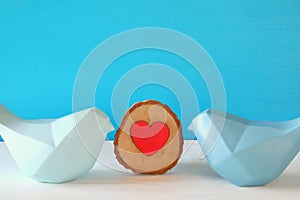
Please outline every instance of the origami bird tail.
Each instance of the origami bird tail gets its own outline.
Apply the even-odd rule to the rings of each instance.
[[[21,122],[21,119],[8,110],[6,107],[1,104],[0,105],[0,135],[5,136],[6,133],[13,129],[15,122]]]

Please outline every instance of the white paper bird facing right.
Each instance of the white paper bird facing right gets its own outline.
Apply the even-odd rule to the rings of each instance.
[[[104,142],[107,133],[114,129],[107,116],[103,112],[96,108],[89,108],[63,117],[58,119],[25,120],[16,116],[8,110],[2,105],[0,105],[0,133],[4,140],[12,156],[20,168],[27,174],[39,182],[60,183],[70,181],[78,178],[92,168],[95,163]]]

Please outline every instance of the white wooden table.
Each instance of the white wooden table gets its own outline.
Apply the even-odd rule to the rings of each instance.
[[[112,142],[106,141],[100,156],[100,160],[88,174],[78,180],[63,184],[44,184],[36,182],[20,172],[10,155],[4,143],[0,143],[0,200],[7,200],[19,199],[26,200],[66,200],[89,199],[93,200],[108,199],[166,199],[170,200],[179,199],[201,199],[205,200],[214,199],[265,199],[283,199],[287,200],[294,199],[300,199],[300,154],[295,159],[279,178],[266,186],[260,187],[240,188],[231,184],[217,175],[210,169],[205,160],[200,158],[200,149],[196,141],[185,141],[184,153],[177,166],[166,174],[153,176],[149,175],[137,175],[126,172],[117,162],[114,156]]]

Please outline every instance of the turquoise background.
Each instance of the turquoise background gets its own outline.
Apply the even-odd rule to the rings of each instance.
[[[201,1],[197,0],[181,1],[164,1],[154,0],[145,2],[139,1],[60,1],[0,0],[0,102],[18,115],[25,118],[51,118],[61,116],[72,112],[72,91],[77,72],[84,59],[95,46],[110,36],[125,30],[141,27],[162,27],[177,30],[193,38],[206,49],[217,65],[224,80],[227,97],[227,111],[250,119],[265,120],[285,120],[300,116],[300,1],[287,1],[283,0],[273,1],[262,0],[248,1]],[[191,83],[197,93],[201,110],[210,107],[210,96],[203,81],[183,59],[169,53],[155,50],[145,50],[131,53],[117,60],[110,67],[100,83],[101,93],[97,92],[96,97],[96,106],[111,115],[110,102],[111,90],[118,79],[128,70],[137,65],[152,62],[162,63],[173,67],[180,71]],[[147,85],[136,91],[130,100],[130,104],[140,100],[152,98],[160,100],[169,105],[180,116],[179,104],[175,94],[165,88],[158,85]],[[194,137],[184,129],[185,138],[190,139]],[[108,139],[113,139],[113,132]]]

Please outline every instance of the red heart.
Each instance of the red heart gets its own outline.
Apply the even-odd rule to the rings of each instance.
[[[168,139],[170,134],[169,127],[164,123],[159,121],[154,123],[150,126],[149,126],[147,122],[143,121],[139,121],[134,124],[131,127],[130,131],[131,137],[134,143],[141,152],[148,156],[152,156],[154,154],[163,147],[166,143]]]

